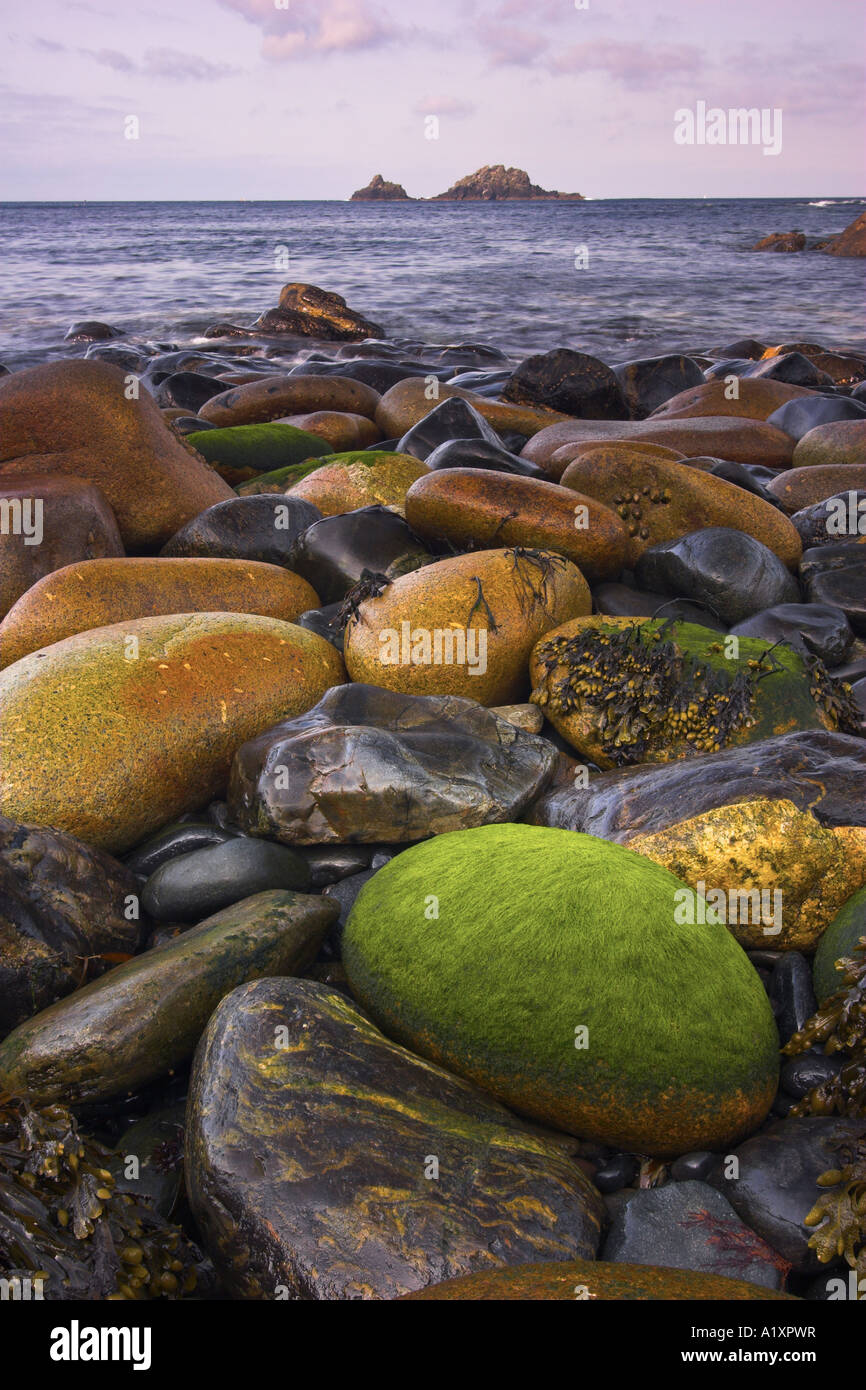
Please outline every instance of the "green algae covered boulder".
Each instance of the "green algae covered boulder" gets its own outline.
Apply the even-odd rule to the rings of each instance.
[[[817,657],[802,658],[789,646],[746,637],[727,638],[700,625],[667,620],[595,615],[575,618],[545,634],[532,651],[530,668],[533,685],[532,698],[559,732],[583,756],[604,769],[643,762],[670,762],[795,731],[822,728],[858,734],[860,717],[847,688],[835,682]]]
[[[507,823],[444,834],[399,854],[363,887],[347,922],[342,955],[353,993],[387,1035],[471,1081],[516,1110],[550,1126],[634,1152],[664,1156],[726,1145],[754,1131],[769,1111],[778,1079],[778,1040],[775,1022],[760,979],[740,946],[719,921],[682,925],[685,886],[667,870],[621,846],[570,831]]]
[[[814,959],[813,974],[815,992],[819,1005],[843,987],[844,972],[836,971],[835,964],[837,960],[851,957],[860,938],[866,937],[866,886],[849,897],[823,933]]]
[[[196,431],[185,438],[232,487],[278,469],[290,468],[309,460],[332,453],[331,446],[321,438],[291,425],[280,423],[265,423]]]
[[[589,1301],[678,1301],[729,1300],[798,1301],[792,1295],[772,1290],[740,1280],[688,1270],[622,1263],[577,1261],[554,1262],[505,1267],[449,1280],[403,1297],[402,1301]]]

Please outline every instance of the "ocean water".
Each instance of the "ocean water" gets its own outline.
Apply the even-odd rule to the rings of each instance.
[[[863,262],[813,254],[749,254],[748,247],[767,232],[799,229],[814,238],[836,234],[863,210],[866,201],[816,196],[782,200],[607,200],[576,203],[385,205],[324,202],[0,204],[0,361],[12,368],[82,350],[62,343],[67,328],[75,319],[98,318],[122,328],[126,340],[186,346],[218,319],[247,324],[276,300],[286,281],[308,281],[344,295],[350,305],[384,327],[387,337],[443,343],[474,342],[496,346],[517,358],[560,345],[588,351],[610,362],[672,350],[701,351],[745,335],[773,342],[810,339],[834,348],[865,348]]]

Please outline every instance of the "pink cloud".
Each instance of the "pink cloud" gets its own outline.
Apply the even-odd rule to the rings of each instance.
[[[598,71],[633,88],[645,88],[673,78],[694,77],[703,70],[704,56],[698,47],[691,45],[671,45],[657,44],[649,47],[644,43],[627,41],[607,40],[571,45],[549,61],[548,67],[552,73],[562,74]]]
[[[477,109],[475,105],[449,96],[440,95],[424,98],[415,105],[414,110],[419,115],[433,114],[438,115],[449,115],[457,117],[463,117],[473,114]]]
[[[372,4],[370,0],[291,0],[289,9],[278,9],[272,0],[219,0],[223,5],[263,29],[262,55],[274,61],[288,61],[306,52],[331,53],[373,49],[394,41],[402,32],[381,4]]]

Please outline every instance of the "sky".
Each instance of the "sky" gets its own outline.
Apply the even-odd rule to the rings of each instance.
[[[153,0],[132,4],[100,0],[3,0],[0,33],[0,200],[345,199],[377,173],[403,184],[411,196],[429,197],[486,163],[524,167],[535,184],[594,197],[859,196],[863,194],[864,21],[862,0],[477,0]],[[699,105],[726,113],[714,135],[728,134],[727,112],[734,107],[767,110],[765,143],[698,143]],[[683,111],[695,115],[694,143],[676,143],[675,129],[689,135]]]

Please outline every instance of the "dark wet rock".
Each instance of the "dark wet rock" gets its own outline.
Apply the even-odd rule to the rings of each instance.
[[[365,570],[395,577],[430,561],[432,557],[402,517],[382,506],[377,505],[319,520],[306,529],[294,547],[292,568],[310,583],[326,606],[339,601],[360,581]]]
[[[787,402],[767,417],[767,423],[776,427],[798,440],[815,427],[834,421],[861,419],[866,415],[866,405],[849,397],[816,395],[799,397]]]
[[[115,1179],[116,1190],[146,1201],[166,1219],[171,1216],[181,1192],[183,1183],[183,1156],[185,1125],[185,1100],[159,1107],[127,1128],[117,1143],[109,1167]]]
[[[125,866],[138,876],[148,877],[163,865],[171,860],[198,850],[221,844],[237,835],[237,830],[231,831],[209,822],[190,820],[166,826],[125,856]]]
[[[705,1182],[688,1180],[633,1192],[617,1210],[599,1256],[606,1261],[642,1265],[652,1264],[742,1279],[774,1290],[782,1287],[785,1265],[774,1250],[741,1220],[726,1197]]]
[[[782,1066],[780,1080],[783,1091],[791,1098],[800,1099],[816,1088],[839,1074],[843,1064],[842,1059],[839,1055],[830,1056],[813,1053],[807,1053],[788,1059]]]
[[[559,779],[536,799],[524,818],[534,823],[579,831],[623,843],[641,834],[651,834],[721,806],[762,799],[789,799],[801,810],[810,810],[821,823],[832,826],[866,825],[866,742],[856,736],[820,730],[796,731],[753,744],[665,764],[643,765],[593,776],[585,788],[569,774]]]
[[[447,370],[431,372],[423,363],[403,363],[386,361],[364,360],[356,362],[322,362],[309,360],[292,368],[288,376],[319,376],[336,375],[360,382],[383,394],[399,381],[425,374],[430,374],[444,378],[448,376]],[[375,448],[381,448],[382,444],[377,444]]]
[[[703,384],[704,376],[700,366],[690,357],[680,354],[668,355],[631,361],[612,367],[619,384],[632,419],[644,419],[673,396],[694,386]]]
[[[819,656],[827,667],[840,666],[855,637],[844,612],[837,608],[816,603],[802,604],[791,603],[779,605],[762,611],[731,629],[731,635],[760,638],[773,643],[782,640],[802,655],[813,654]]]
[[[604,1160],[592,1175],[592,1180],[599,1191],[604,1194],[611,1194],[629,1186],[633,1183],[638,1174],[640,1166],[639,1160],[632,1154],[618,1153]]]
[[[673,1182],[696,1181],[703,1181],[716,1162],[716,1157],[711,1151],[694,1151],[678,1157],[670,1168],[670,1177]]]
[[[436,447],[425,459],[427,467],[432,471],[451,468],[466,468],[485,469],[528,477],[535,477],[544,480],[547,476],[542,469],[528,460],[484,439],[457,438],[450,439]]]
[[[310,871],[305,860],[282,845],[240,837],[227,839],[223,843],[196,850],[167,861],[149,877],[142,891],[142,903],[148,915],[156,921],[165,922],[199,921],[256,894],[277,889],[288,889],[303,892],[310,887]]]
[[[344,630],[338,621],[343,607],[342,602],[337,602],[318,609],[308,610],[300,615],[297,620],[298,625],[305,627],[323,637],[342,653],[344,648]]]
[[[385,337],[385,330],[348,306],[342,297],[313,285],[302,283],[290,283],[282,288],[278,307],[265,312],[251,325],[254,330],[267,333],[311,337],[332,341],[348,341]]]
[[[171,419],[171,427],[178,434],[185,436],[192,434],[198,434],[218,428],[210,422],[203,421],[198,416],[184,416]]]
[[[479,412],[467,401],[458,396],[445,399],[402,436],[397,445],[397,452],[411,455],[423,461],[442,444],[457,440],[477,439],[501,450],[502,446],[500,437]]]
[[[865,1121],[833,1117],[807,1117],[780,1121],[732,1151],[737,1160],[738,1176],[725,1175],[726,1156],[719,1159],[709,1181],[723,1193],[740,1217],[800,1273],[816,1273],[821,1267],[815,1252],[807,1246],[812,1231],[802,1223],[822,1193],[816,1179],[826,1171],[841,1167],[838,1145],[864,1136]]]
[[[800,569],[801,578],[804,582],[808,599],[812,603],[829,605],[842,609],[856,634],[866,634],[866,545],[853,541],[849,543],[827,544],[804,552]]]
[[[86,320],[84,321],[77,321],[71,325],[65,336],[64,341],[75,342],[94,342],[107,341],[122,336],[121,330],[98,320]]]
[[[143,351],[124,345],[106,345],[99,343],[95,343],[86,350],[85,359],[96,359],[119,367],[128,372],[141,373],[147,362],[147,356]]]
[[[843,257],[861,257],[866,256],[866,212],[862,212],[839,233],[828,240],[823,248],[825,254]]]
[[[807,356],[799,352],[788,352],[764,359],[757,363],[752,364],[741,374],[748,378],[780,381],[789,384],[813,388],[821,386],[833,386],[833,378],[818,368]]]
[[[311,878],[311,889],[320,890],[362,873],[368,869],[376,851],[376,846],[332,845],[316,846],[310,847],[300,847],[297,852],[303,855],[309,867]]]
[[[754,360],[760,359],[768,346],[762,342],[749,338],[745,338],[728,345],[710,350],[713,357],[732,358],[740,358]]]
[[[635,576],[640,587],[698,601],[707,605],[721,620],[734,624],[779,603],[796,603],[800,597],[797,583],[783,563],[769,548],[753,537],[728,527],[709,527],[666,542],[661,542],[644,551],[635,565]]]
[[[781,1046],[785,1046],[792,1036],[802,1028],[806,1022],[817,1010],[817,1001],[814,990],[811,967],[805,957],[800,952],[788,951],[779,960],[773,969],[768,991],[779,1033]]]
[[[137,881],[130,871],[108,855],[86,845],[67,834],[47,828],[22,825],[0,816],[0,1037],[112,965],[138,949],[141,927]]]
[[[195,556],[263,561],[293,568],[292,557],[296,542],[322,515],[318,508],[306,501],[281,494],[258,494],[253,496],[228,499],[208,508],[179,530],[163,547],[161,555],[174,557]]]
[[[778,500],[768,490],[767,485],[776,475],[776,470],[759,465],[743,464],[728,460],[718,459],[707,471],[713,475],[735,484],[744,490],[769,502],[778,507]],[[687,460],[691,465],[695,460]]]
[[[473,391],[477,394],[491,394],[497,397],[512,374],[510,369],[486,371],[482,370],[462,371],[448,377],[448,381],[450,385]]]
[[[640,590],[625,584],[605,583],[597,586],[593,591],[594,608],[598,613],[615,616],[673,617],[683,621],[704,626],[716,631],[727,632],[727,625],[705,607],[685,600],[671,599],[669,595]]]
[[[215,1011],[197,1053],[191,1079],[187,1139],[187,1191],[195,1218],[231,1296],[243,1299],[388,1299],[489,1265],[593,1256],[598,1244],[603,1205],[593,1186],[556,1140],[539,1133],[471,1086],[389,1041],[337,991],[309,980],[270,979],[237,990]]]
[[[369,685],[350,684],[332,688],[308,714],[276,726],[242,746],[236,754],[230,782],[229,805],[236,821],[252,833],[292,843],[401,843],[489,823],[515,820],[552,774],[557,754],[545,740],[521,730],[471,700],[448,696],[408,696]]]
[[[789,253],[803,251],[806,247],[806,235],[799,231],[794,231],[786,233],[778,232],[769,234],[749,248],[753,251],[766,251],[780,253]]]
[[[862,522],[866,536],[866,490],[849,489],[834,494],[819,502],[802,509],[791,516],[792,523],[798,531],[802,539],[804,550],[843,543],[850,532],[857,531]]]
[[[629,418],[629,410],[619,381],[611,368],[597,358],[562,347],[550,352],[529,357],[514,371],[502,393],[502,400],[518,404],[543,406],[574,417],[590,419],[624,420]]]
[[[172,1071],[191,1056],[203,1028],[220,999],[245,981],[269,975],[290,975],[309,966],[337,916],[337,907],[324,898],[273,890],[235,904],[182,934],[172,945],[140,955],[21,1025],[0,1045],[0,1089],[35,1102],[75,1103],[120,1097]]]
[[[333,932],[333,938],[339,945],[351,910],[361,890],[379,870],[369,867],[358,873],[342,879],[325,888],[323,894],[339,906],[340,915]]]
[[[225,382],[196,372],[187,371],[170,374],[159,383],[154,394],[157,403],[161,408],[175,407],[189,410],[194,414],[210,398],[224,392],[226,388]]]

